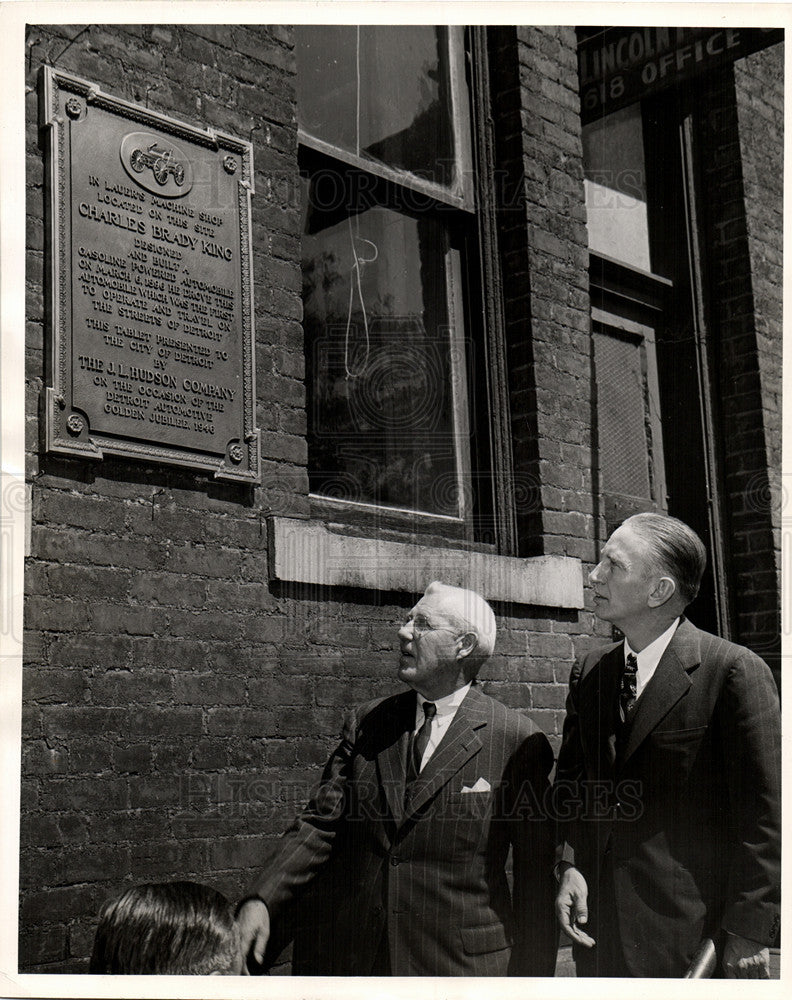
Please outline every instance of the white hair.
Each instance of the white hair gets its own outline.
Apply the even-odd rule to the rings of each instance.
[[[494,651],[496,636],[496,619],[491,607],[482,597],[473,591],[443,583],[439,581],[434,581],[427,586],[424,597],[436,597],[441,601],[443,614],[462,632],[473,631],[477,638],[476,648],[470,655],[470,666],[477,669]]]

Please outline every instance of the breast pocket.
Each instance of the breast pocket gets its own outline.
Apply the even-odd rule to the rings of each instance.
[[[452,793],[444,801],[442,813],[444,829],[449,845],[453,845],[454,854],[468,854],[485,844],[493,805],[493,792],[489,790],[484,792]]]
[[[493,794],[491,789],[484,791],[454,792],[449,794],[446,805],[449,812],[459,816],[479,815],[484,816],[490,812],[492,805]]]
[[[653,783],[678,789],[681,784],[685,782],[700,752],[707,733],[707,726],[686,729],[658,731],[650,735],[647,742],[650,753],[650,773]]]
[[[678,730],[663,730],[652,733],[649,738],[653,745],[660,749],[683,750],[699,744],[707,730],[707,726],[696,727]]]

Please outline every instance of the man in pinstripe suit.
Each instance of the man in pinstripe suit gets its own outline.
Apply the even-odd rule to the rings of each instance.
[[[312,932],[310,956],[293,961],[294,974],[431,976],[553,975],[557,937],[553,916],[553,829],[544,812],[553,757],[547,738],[528,718],[482,694],[474,679],[495,646],[495,618],[488,604],[474,592],[433,582],[401,628],[399,676],[412,690],[357,708],[346,721],[342,737],[309,804],[286,833],[238,911],[243,950],[261,963],[273,921],[275,931],[291,905],[312,885],[321,884],[330,915]],[[513,865],[512,887],[506,876],[510,846]]]

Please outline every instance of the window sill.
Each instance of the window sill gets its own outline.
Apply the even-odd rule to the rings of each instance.
[[[580,559],[553,555],[525,558],[517,558],[488,553],[354,536],[337,533],[316,522],[272,516],[269,520],[270,578],[274,580],[332,586],[343,586],[418,594],[433,580],[470,588],[492,601],[581,610],[584,606],[582,568]]]

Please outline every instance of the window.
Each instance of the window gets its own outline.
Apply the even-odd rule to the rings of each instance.
[[[710,387],[710,351],[703,308],[706,280],[698,263],[696,205],[700,200],[689,130],[691,111],[672,93],[643,100],[583,125],[583,145],[590,258],[593,352],[596,400],[596,471],[608,532],[635,511],[651,509],[664,511],[689,523],[707,543],[711,558],[700,593],[690,612],[697,624],[725,635],[727,631],[728,597],[724,582],[716,443],[716,414]]]
[[[584,126],[582,134],[585,172],[585,190],[589,245],[592,252],[604,254],[645,271],[651,271],[649,243],[645,164],[640,106],[635,104]]]
[[[299,140],[303,214],[302,262],[308,393],[309,483],[315,502],[354,512],[377,511],[414,529],[419,521],[448,536],[494,542],[488,424],[476,397],[486,398],[486,362],[483,346],[478,218],[475,202],[470,90],[465,72],[464,29],[444,26],[303,26],[297,26]]]

